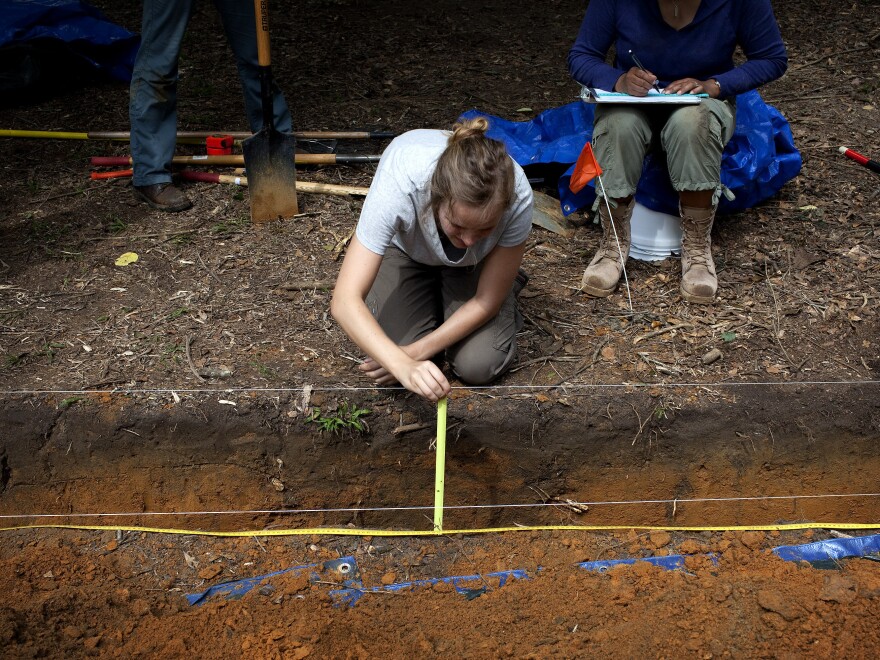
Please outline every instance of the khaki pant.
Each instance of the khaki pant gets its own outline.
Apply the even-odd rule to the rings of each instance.
[[[634,194],[643,169],[643,161],[649,150],[662,149],[665,153],[671,184],[676,191],[692,191],[715,190],[713,203],[717,203],[721,191],[720,176],[722,151],[735,131],[735,100],[703,99],[700,104],[679,106],[615,105],[597,105],[594,114],[593,148],[598,162],[603,170],[603,184],[609,197],[615,199],[624,198]]]
[[[428,266],[414,261],[405,253],[395,247],[388,247],[375,281],[366,299],[366,304],[387,335],[398,345],[408,345],[434,330],[460,307],[475,295],[482,265],[470,267],[446,267]],[[458,377],[464,382],[477,385],[488,383],[509,369],[516,355],[516,333],[523,327],[523,320],[517,308],[516,296],[525,284],[525,276],[521,273],[497,315],[470,335],[446,350],[446,359]]]

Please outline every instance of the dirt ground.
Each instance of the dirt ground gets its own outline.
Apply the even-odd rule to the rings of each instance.
[[[829,537],[829,530],[648,533],[638,526],[698,527],[755,526],[816,521],[874,523],[880,521],[878,497],[706,502],[711,498],[876,493],[880,463],[879,178],[836,153],[841,144],[878,157],[880,3],[777,0],[774,5],[791,60],[786,77],[762,89],[763,98],[786,115],[804,160],[802,173],[761,206],[719,220],[713,233],[720,285],[715,305],[689,306],[678,295],[679,261],[629,262],[634,316],[623,293],[595,301],[574,291],[600,232],[580,216],[570,239],[536,227],[523,264],[531,279],[520,300],[526,320],[516,368],[491,389],[457,388],[450,402],[447,504],[550,506],[449,511],[448,529],[527,525],[611,525],[620,529],[390,537],[330,535],[236,538],[155,533],[44,529],[0,532],[0,638],[9,657],[111,655],[306,657],[424,656],[828,656],[875,657],[879,648],[880,568],[859,558],[825,571],[779,560],[768,548]],[[329,295],[363,198],[301,194],[301,218],[251,226],[246,188],[185,183],[194,209],[169,216],[134,202],[126,180],[90,181],[88,156],[127,154],[126,143],[1,139],[0,144],[0,511],[0,526],[47,522],[216,530],[329,527],[431,529],[434,408],[401,392],[373,389],[353,368],[360,355],[328,315]],[[273,71],[287,96],[298,130],[402,130],[448,127],[470,107],[517,121],[572,101],[578,92],[564,65],[586,4],[572,0],[409,3],[389,0],[272,1]],[[182,52],[179,113],[180,130],[245,130],[236,73],[211,3],[200,3]],[[417,579],[521,569],[529,574],[469,600],[445,586],[363,596],[355,607],[337,607],[330,593],[338,578],[281,577],[239,600],[189,607],[183,597],[216,583],[354,555],[365,587]],[[0,128],[68,131],[128,130],[126,86],[91,82],[26,102],[0,102]],[[579,561],[689,553],[687,570],[667,572],[641,564],[596,575],[574,566]],[[302,167],[300,180],[369,186],[371,166]],[[95,2],[114,22],[138,31],[138,3]],[[380,153],[388,141],[338,141],[337,153]],[[32,513],[131,513],[120,518],[35,518]],[[586,514],[561,505],[567,500],[595,503],[652,500],[640,506],[592,504]],[[246,511],[237,515],[155,517],[165,511]],[[140,255],[130,267],[113,265],[125,251]],[[427,509],[399,512],[366,510],[412,505]],[[338,434],[319,428],[349,422]]]

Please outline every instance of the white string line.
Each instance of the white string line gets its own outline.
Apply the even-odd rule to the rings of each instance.
[[[336,508],[322,509],[282,509],[161,512],[76,513],[60,514],[1,514],[0,519],[19,518],[73,518],[96,517],[139,517],[227,515],[267,514],[340,513],[407,511],[434,510],[432,505],[418,506]],[[848,498],[880,497],[880,493],[862,493],[844,494],[837,493],[833,494],[705,498],[683,498],[625,501],[608,501],[572,502],[579,506],[667,504],[672,503],[676,505],[683,503],[728,502],[774,500]],[[544,503],[464,505],[444,505],[443,510],[464,510],[502,508],[569,507],[572,503],[558,502]]]
[[[626,288],[630,314],[633,315],[633,308],[630,287],[628,280],[628,276],[626,268],[626,258],[623,256],[621,247],[609,201],[601,175],[597,175],[598,182],[602,190],[601,196],[605,203],[608,213],[609,224],[611,225],[615,241],[617,248]]]
[[[575,390],[608,389],[668,388],[698,387],[707,388],[742,387],[833,386],[879,385],[880,380],[850,380],[848,381],[787,381],[781,382],[763,381],[751,382],[739,381],[717,382],[654,382],[594,384],[518,385],[452,386],[451,390],[474,391],[529,390]],[[121,389],[65,390],[1,390],[0,396],[33,395],[121,394],[225,394],[248,393],[302,393],[306,387],[292,387],[290,388],[246,388],[200,389],[161,388],[153,389]],[[309,386],[311,392],[356,391],[394,391],[407,392],[404,387],[371,387],[345,386],[323,387]]]

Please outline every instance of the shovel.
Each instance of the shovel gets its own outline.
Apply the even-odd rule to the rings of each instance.
[[[263,126],[258,132],[242,143],[249,182],[249,193],[252,222],[262,222],[297,215],[299,211],[297,199],[294,161],[295,151],[295,137],[290,134],[283,134],[275,129],[271,86],[272,81],[268,19],[268,0],[254,0],[256,23],[258,57],[263,117]]]

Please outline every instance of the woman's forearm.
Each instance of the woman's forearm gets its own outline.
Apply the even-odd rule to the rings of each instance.
[[[331,314],[354,343],[368,356],[377,362],[392,374],[396,374],[404,363],[413,359],[390,339],[370,312],[363,299],[355,295],[343,295],[335,295],[331,303]]]
[[[443,323],[433,331],[406,347],[406,352],[415,359],[429,359],[444,350],[472,334],[495,316],[499,310],[487,308],[478,298],[472,298],[466,302]]]

